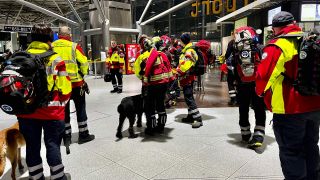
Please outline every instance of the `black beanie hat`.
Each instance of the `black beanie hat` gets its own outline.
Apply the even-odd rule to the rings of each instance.
[[[273,17],[272,23],[272,27],[282,27],[290,24],[294,22],[294,18],[292,14],[288,12],[284,11],[282,11],[280,12]]]
[[[190,35],[186,33],[182,34],[180,38],[182,42],[186,45],[190,42],[191,38],[190,40]]]

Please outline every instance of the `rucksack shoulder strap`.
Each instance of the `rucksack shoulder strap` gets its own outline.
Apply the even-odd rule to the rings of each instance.
[[[39,54],[39,56],[42,60],[42,58],[46,58],[51,56],[57,53],[53,52],[55,51],[49,50],[41,54]]]
[[[286,38],[303,38],[304,37],[304,33],[299,33],[297,34],[289,34],[277,36],[273,39]]]

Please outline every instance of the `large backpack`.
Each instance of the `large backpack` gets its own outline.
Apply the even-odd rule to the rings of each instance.
[[[190,73],[192,75],[200,76],[204,74],[205,74],[206,70],[206,68],[204,58],[202,53],[198,47],[196,46],[188,48],[190,49],[194,49],[198,57],[198,59],[195,64]]]
[[[300,38],[299,42],[299,46],[298,55],[299,55],[298,62],[298,71],[297,78],[295,79],[293,84],[295,89],[302,95],[305,96],[320,96],[320,37],[314,35],[313,37],[305,38]]]
[[[234,53],[234,67],[237,75],[239,79],[242,83],[250,83],[255,81],[256,70],[257,62],[260,61],[261,57],[261,51],[257,45],[256,34],[255,30],[253,28],[249,27],[242,27],[238,29],[237,28],[237,33],[235,34]]]
[[[36,109],[40,107],[47,106],[48,102],[52,95],[54,84],[50,93],[47,86],[48,86],[46,70],[46,65],[48,62],[48,57],[56,53],[49,51],[42,54],[35,55],[25,52],[18,52],[14,54],[11,58],[4,62],[1,70],[0,77],[0,107],[5,113],[18,115],[19,114],[29,114],[33,113]]]

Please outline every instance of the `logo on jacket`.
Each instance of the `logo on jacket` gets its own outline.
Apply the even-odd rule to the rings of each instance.
[[[262,60],[266,59],[268,55],[267,53],[263,53],[262,58]]]
[[[6,104],[3,104],[1,107],[2,110],[6,112],[12,112],[13,110],[14,109],[10,106]]]
[[[305,51],[301,51],[300,53],[300,57],[299,55],[300,59],[306,59],[307,57],[307,53]]]
[[[242,51],[241,53],[241,57],[244,58],[248,58],[250,56],[249,51]]]

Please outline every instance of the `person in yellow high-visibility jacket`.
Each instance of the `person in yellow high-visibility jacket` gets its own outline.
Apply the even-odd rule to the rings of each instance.
[[[52,93],[46,105],[41,107],[38,107],[34,113],[28,114],[21,114],[17,115],[20,131],[23,135],[26,143],[26,163],[28,167],[30,179],[45,179],[43,172],[43,162],[40,154],[41,150],[41,141],[42,133],[43,131],[46,150],[46,156],[47,162],[50,167],[51,179],[67,179],[66,175],[64,172],[64,166],[62,161],[60,148],[61,142],[61,138],[64,132],[64,117],[65,105],[69,100],[72,89],[70,79],[66,70],[65,62],[63,60],[59,55],[54,54],[46,58],[45,64],[46,68],[47,87],[48,91]],[[51,44],[53,37],[53,31],[46,25],[41,24],[33,26],[31,33],[31,37],[32,41],[27,50],[28,53],[33,54],[37,54],[48,53],[51,49]]]
[[[107,60],[106,65],[109,70],[111,74],[112,79],[111,81],[114,89],[109,92],[113,93],[122,93],[123,86],[122,77],[123,70],[124,64],[124,53],[122,49],[121,49],[117,46],[117,42],[114,40],[112,41],[111,42],[111,47],[108,52],[107,56]]]
[[[71,41],[71,32],[70,28],[66,26],[62,26],[59,30],[59,40],[52,43],[53,50],[63,58],[66,64],[67,71],[70,77],[72,84],[72,93],[71,98],[74,101],[76,110],[77,118],[79,133],[79,138],[78,143],[81,144],[91,141],[96,137],[94,135],[90,135],[89,132],[87,122],[86,104],[84,91],[87,89],[87,85],[83,78],[88,72],[88,63],[87,58],[84,54],[81,47],[78,44]],[[70,103],[66,104],[65,121],[66,125],[65,130],[65,144],[71,143],[71,135],[70,112]]]

